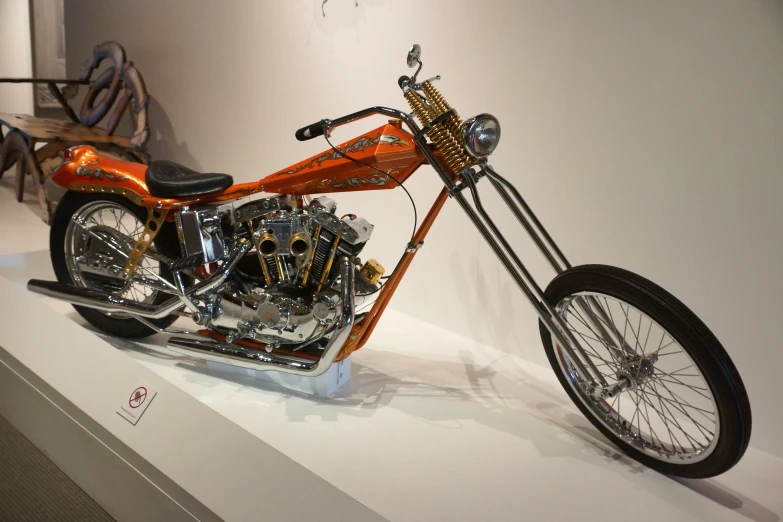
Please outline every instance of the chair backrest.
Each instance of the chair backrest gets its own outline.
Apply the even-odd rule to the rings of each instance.
[[[90,83],[90,88],[83,101],[79,119],[84,126],[94,126],[108,116],[106,127],[108,134],[114,134],[126,108],[128,107],[134,129],[130,142],[133,147],[143,148],[150,136],[147,114],[149,99],[143,79],[131,61],[127,61],[124,49],[120,44],[111,41],[95,46],[93,58],[84,62],[81,75],[82,79],[89,79],[103,60],[108,59],[112,62],[95,80]],[[98,97],[103,91],[107,91],[104,97],[98,102]]]
[[[115,130],[127,104],[134,129],[130,142],[131,146],[138,148],[144,148],[150,137],[149,121],[147,115],[148,111],[149,97],[142,77],[131,61],[123,67],[121,100],[116,105],[108,121],[107,130],[111,135]]]
[[[115,102],[120,89],[120,83],[123,67],[126,62],[126,55],[122,46],[116,42],[110,41],[97,45],[94,49],[92,58],[87,60],[82,64],[81,75],[81,80],[89,80],[102,61],[109,58],[111,65],[101,74],[97,80],[90,83],[90,88],[83,102],[79,117],[80,122],[84,125],[90,127],[100,122],[105,116],[110,108]],[[99,93],[104,90],[108,90],[104,98],[96,105]]]

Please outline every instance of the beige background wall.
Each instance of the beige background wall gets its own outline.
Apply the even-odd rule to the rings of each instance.
[[[30,36],[29,0],[1,0],[0,5],[0,77],[22,77],[26,78],[32,76],[32,54]],[[32,114],[33,108],[33,96],[32,89],[29,85],[19,84],[0,84],[0,112],[23,113]]]
[[[754,409],[754,446],[783,456],[780,374],[783,362],[780,337],[783,241],[783,4],[777,0],[556,1],[358,0],[329,0],[323,19],[319,0],[235,1],[139,1],[69,0],[66,6],[68,65],[72,77],[94,44],[111,38],[121,42],[144,76],[151,95],[152,153],[199,169],[227,171],[243,182],[259,178],[326,148],[321,141],[298,143],[292,135],[299,126],[373,105],[406,108],[395,80],[408,71],[403,60],[410,43],[423,45],[424,75],[442,74],[439,87],[464,116],[486,111],[499,116],[504,134],[492,164],[516,183],[574,263],[600,262],[629,268],[665,286],[692,307],[723,341],[745,379]],[[392,303],[395,308],[545,365],[534,315],[457,206],[449,202]],[[337,197],[341,210],[363,215],[377,226],[368,253],[392,269],[412,226],[408,201],[400,190]],[[423,215],[440,187],[432,171],[424,169],[408,183]],[[548,269],[517,229],[511,228],[534,272],[548,279]],[[365,121],[335,135],[340,142],[372,127]],[[511,216],[501,211],[499,219],[511,227]]]

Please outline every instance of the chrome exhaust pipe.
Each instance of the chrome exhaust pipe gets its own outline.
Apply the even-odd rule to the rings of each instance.
[[[233,344],[207,339],[190,339],[179,337],[173,337],[168,340],[168,346],[174,351],[183,355],[195,357],[199,359],[231,365],[254,370],[271,370],[311,377],[323,374],[331,366],[350,334],[354,321],[354,267],[349,258],[345,257],[341,260],[342,296],[342,311],[336,327],[319,361],[312,361],[290,357],[283,357]]]
[[[154,305],[135,301],[98,291],[53,281],[31,279],[27,285],[28,290],[42,295],[64,301],[77,306],[96,309],[109,313],[123,313],[151,319],[157,319],[165,317],[183,305],[179,298],[174,297],[164,303]]]
[[[214,274],[187,290],[187,296],[204,294],[220,286],[226,279],[236,265],[242,258],[252,245],[250,241],[244,238],[237,238],[236,245],[230,257],[220,267]]]
[[[33,279],[28,282],[27,287],[30,291],[70,303],[74,305],[101,310],[107,313],[122,313],[150,319],[159,319],[167,316],[184,305],[182,297],[173,297],[163,303],[155,305],[127,299],[111,294],[58,282]],[[250,241],[240,238],[231,256],[220,268],[217,272],[189,289],[186,295],[188,297],[205,293],[218,287],[223,283],[236,264],[249,249],[251,245]]]

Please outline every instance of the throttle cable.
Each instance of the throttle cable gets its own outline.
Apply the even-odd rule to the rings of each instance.
[[[404,190],[410,201],[413,209],[414,219],[414,224],[409,245],[413,246],[413,242],[418,224],[417,208],[413,199],[410,193],[404,185],[400,181],[390,174],[373,165],[360,160],[349,155],[335,147],[329,139],[327,131],[322,134],[330,147],[339,155],[347,159],[375,170],[394,181],[400,187]]]

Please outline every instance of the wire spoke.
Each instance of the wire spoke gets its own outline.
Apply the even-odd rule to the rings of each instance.
[[[599,342],[611,352],[611,347],[604,341],[599,339],[600,335],[587,323],[587,320],[582,317],[582,316],[577,309],[571,310],[572,316],[576,315],[577,320],[595,335],[595,340]]]
[[[598,338],[600,335],[594,331],[592,327],[588,325],[586,321],[577,310],[573,309],[572,311],[572,318],[576,314],[578,320]],[[620,361],[615,357],[614,350],[607,344],[599,339],[596,339],[606,348],[610,356],[615,361],[619,363]]]
[[[705,438],[709,441],[712,439],[703,432],[705,431],[714,437],[714,433],[710,431],[692,418],[683,408],[679,408],[672,404],[672,408],[673,407],[688,417],[688,418],[699,430]],[[691,442],[697,444],[704,449],[704,446],[696,441],[689,435],[687,431],[682,428],[679,424],[679,422],[676,423],[678,429],[690,440],[694,442]],[[661,403],[666,407],[673,419],[674,418],[673,414],[666,403]],[[652,382],[652,386],[657,392],[657,388],[654,382]],[[695,448],[695,444],[693,447]]]
[[[665,382],[676,385],[684,386],[691,389],[695,390],[708,391],[706,392],[710,391],[706,388],[696,386],[685,384],[681,382],[675,381],[669,379],[665,379],[660,377],[657,377],[659,381]]]
[[[687,407],[699,412],[702,415],[709,421],[714,423],[714,418],[712,419],[708,418],[707,415],[715,415],[713,412],[700,408],[694,406],[689,403],[681,402],[668,397],[664,397],[654,392],[649,386],[647,393],[654,395],[669,403],[676,404],[682,407]]]
[[[653,323],[654,322],[650,321],[646,338],[644,344],[642,348],[642,356],[645,357],[646,350],[650,335],[652,329]]]
[[[636,419],[639,413],[639,405],[637,401],[634,401],[633,397],[634,396],[629,394],[629,398],[630,397],[632,402],[634,403],[635,407],[634,413],[630,420],[630,426],[633,427],[634,419]],[[641,431],[639,427],[639,431],[641,434]]]
[[[680,411],[689,418],[690,421],[694,423],[697,427],[702,428],[707,431],[710,435],[714,437],[714,433],[704,426],[699,423],[694,419],[690,415],[683,406],[676,406],[682,403],[674,401],[666,401],[672,404],[672,407],[674,407]],[[665,384],[661,383],[664,388],[671,394],[673,398],[678,399],[681,401],[685,399],[683,399],[672,392]],[[649,381],[653,389],[658,392],[657,386],[655,385],[655,381]]]
[[[684,370],[694,367],[694,365],[692,364],[690,364],[686,366],[677,370],[671,372],[667,372],[669,376],[670,375],[673,375],[679,373]]]
[[[675,415],[669,407],[667,403],[662,402],[662,397],[658,395],[662,405],[667,411],[671,417],[674,424],[679,430],[691,443],[694,450],[695,450],[697,445],[703,448],[704,446],[697,441],[692,437],[689,434],[680,424],[676,419]],[[675,407],[676,410],[681,412],[690,418],[688,414],[680,409]],[[708,442],[711,439],[702,432],[702,434]],[[657,390],[653,382],[652,386]],[[697,423],[697,429],[701,430]]]
[[[633,386],[611,398],[594,400],[594,389],[581,386],[584,378],[574,373],[569,381],[578,393],[587,399],[588,407],[625,443],[637,447],[657,459],[668,461],[681,461],[687,457],[692,462],[715,444],[719,419],[710,388],[691,356],[665,328],[635,306],[620,299],[592,292],[580,292],[563,299],[557,307],[571,333],[581,342],[584,355],[594,361],[594,367],[612,386],[626,378]],[[572,366],[564,366],[565,372],[575,372]]]
[[[605,346],[607,345],[602,341],[594,337],[584,334],[583,334],[569,325],[568,326],[570,327],[569,330],[575,333],[579,333],[583,338],[590,339],[597,342],[601,343],[604,347]]]
[[[604,297],[604,301],[606,304],[606,309],[602,306],[599,299],[592,298],[588,298],[588,308],[591,312],[593,308],[590,304],[595,303],[598,310],[607,312],[609,317],[609,323],[606,319],[606,314],[599,314],[595,315],[599,325],[602,324],[610,329],[614,333],[619,336],[619,332],[615,323],[608,301]]]
[[[584,346],[581,347],[586,351],[588,351],[589,346],[589,355],[591,355],[597,359],[601,360],[603,363],[608,364],[615,364],[618,362],[616,361],[609,361],[599,356],[596,352],[592,350],[592,345],[591,347],[588,343],[588,348]],[[574,331],[575,333],[584,339],[583,335],[579,332],[578,331]]]
[[[660,380],[660,374],[667,376],[671,379],[677,382],[676,383],[686,387],[690,387],[689,385],[681,381],[676,377],[674,377],[667,373],[656,369],[656,377]],[[693,390],[703,397],[709,400],[713,400],[710,396],[706,395],[695,389]]]
[[[122,221],[125,215],[125,212],[121,211],[120,217],[119,217],[118,221],[119,225],[123,228],[125,232],[124,233],[128,236],[132,235],[131,234],[130,229],[129,231],[127,227]]]
[[[75,284],[88,288],[111,292],[129,299],[141,302],[153,302],[159,291],[156,287],[135,281],[127,281],[122,288],[108,287],[90,272],[82,272],[81,256],[97,254],[102,256],[109,255],[112,259],[112,264],[118,265],[128,258],[130,249],[144,229],[145,223],[134,214],[121,205],[105,201],[98,201],[84,205],[71,216],[71,223],[66,230],[65,249],[67,267]],[[166,285],[172,284],[159,275],[161,264],[157,261],[152,261],[145,255],[137,267],[138,274],[151,276]]]
[[[659,398],[659,402],[661,406],[661,410],[658,410],[651,402],[647,400],[642,392],[642,399],[646,401],[654,410],[663,421],[666,428],[669,434],[672,447],[675,447],[675,441],[684,454],[686,452],[685,448],[673,432],[669,426],[669,422],[671,419],[672,424],[679,428],[679,426],[676,420],[673,416],[670,418],[666,416],[666,412],[664,412],[665,406]],[[670,416],[672,415],[670,410],[667,410]],[[683,431],[680,427],[681,433]]]
[[[659,351],[664,349],[671,345],[676,343],[676,340],[672,339],[670,342],[665,345],[664,345],[657,350],[654,355],[658,355]],[[670,355],[668,354],[660,354],[663,355]],[[676,352],[671,352],[674,353],[678,353]],[[665,332],[664,335],[666,335]]]
[[[633,333],[636,344],[637,347],[641,347],[639,341],[638,336],[631,323],[628,315],[625,310],[623,310],[625,317],[626,325],[630,328],[632,333]],[[641,325],[641,313],[640,316],[640,321],[639,328]],[[630,312],[630,308],[629,306],[629,310]],[[624,338],[623,341],[625,340]]]
[[[650,431],[651,441],[650,441],[654,448],[655,443],[655,439],[657,439],[661,449],[665,449],[664,443],[656,433],[651,424],[649,418],[649,410],[646,402],[644,402],[637,392],[637,397],[639,398],[639,402],[643,405],[646,413],[646,415],[643,414],[646,422]],[[659,454],[662,454],[661,451],[658,451]]]

